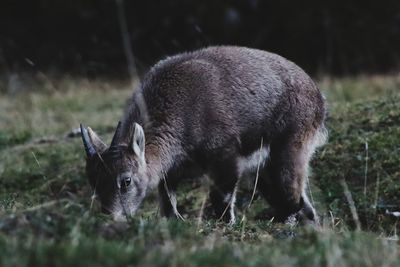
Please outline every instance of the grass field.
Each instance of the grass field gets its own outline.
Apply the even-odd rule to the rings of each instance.
[[[383,77],[378,76],[341,79],[322,79],[319,83],[329,102],[329,117],[327,123],[330,134],[329,143],[321,148],[312,161],[310,180],[312,197],[323,222],[322,228],[317,230],[306,227],[280,224],[260,219],[268,205],[257,195],[250,209],[246,208],[250,199],[253,181],[250,177],[240,185],[237,214],[239,219],[232,227],[216,220],[204,219],[199,216],[207,191],[207,180],[199,181],[188,180],[178,193],[178,206],[186,221],[161,219],[158,213],[156,193],[149,195],[138,215],[128,223],[115,223],[99,212],[98,204],[94,201],[84,173],[84,151],[79,137],[68,137],[67,134],[81,122],[88,124],[109,141],[131,91],[125,83],[109,83],[66,78],[58,81],[40,83],[28,92],[7,92],[4,88],[0,96],[0,266],[237,266],[400,266],[399,218],[393,211],[400,211],[400,77]]]

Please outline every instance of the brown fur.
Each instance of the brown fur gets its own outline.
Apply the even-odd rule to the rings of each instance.
[[[250,156],[259,149],[261,138],[265,149],[269,149],[269,156],[260,173],[259,190],[276,210],[276,216],[283,220],[293,214],[299,213],[312,220],[316,219],[315,213],[305,194],[305,183],[308,163],[316,146],[323,143],[325,110],[324,100],[319,90],[307,74],[293,63],[275,54],[249,48],[220,46],[208,48],[167,58],[154,66],[145,77],[139,88],[135,92],[125,112],[121,128],[116,134],[119,147],[97,150],[97,154],[88,158],[88,177],[107,189],[96,187],[103,206],[109,208],[114,215],[123,213],[134,214],[148,188],[159,187],[162,215],[173,216],[177,211],[170,201],[182,177],[208,173],[215,183],[210,198],[217,216],[221,216],[228,204],[234,202],[234,188],[242,173],[241,160]],[[123,193],[117,185],[123,172],[134,181]],[[225,214],[227,220],[234,220],[232,211]],[[112,150],[117,151],[117,159],[110,157]],[[137,143],[145,138],[147,143],[142,147]],[[146,159],[141,162],[138,158],[143,151]],[[109,166],[111,173],[107,173],[101,165]],[[91,141],[96,139],[95,134],[89,131]]]

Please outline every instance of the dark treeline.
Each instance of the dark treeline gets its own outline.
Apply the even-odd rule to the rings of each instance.
[[[135,59],[139,69],[144,70],[159,59],[177,52],[190,50],[210,45],[221,44],[243,45],[276,52],[294,61],[311,73],[351,74],[363,72],[385,72],[397,70],[400,64],[400,0],[363,1],[335,0],[319,0],[299,1],[285,0],[273,1],[251,0],[235,0],[227,1],[205,0],[200,1],[190,0],[125,0],[124,9]],[[35,71],[53,69],[87,75],[109,74],[114,75],[127,73],[126,62],[118,20],[116,0],[79,0],[75,1],[55,0],[1,0],[0,5],[0,69],[7,71],[30,70]]]

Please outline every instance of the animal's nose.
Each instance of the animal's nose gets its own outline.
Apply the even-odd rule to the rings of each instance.
[[[118,186],[121,190],[125,190],[129,187],[131,183],[131,179],[130,175],[123,174],[119,176],[118,182]]]

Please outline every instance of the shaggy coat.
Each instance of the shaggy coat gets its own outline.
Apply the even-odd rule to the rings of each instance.
[[[236,185],[239,178],[248,170],[256,166],[260,167],[258,189],[274,209],[276,219],[283,220],[294,214],[303,219],[315,221],[317,216],[305,193],[308,163],[316,147],[324,143],[326,132],[324,127],[325,109],[324,98],[310,77],[297,65],[278,55],[259,50],[240,47],[219,46],[177,55],[160,61],[148,72],[130,100],[111,146],[107,148],[90,128],[81,128],[88,155],[87,168],[89,179],[99,195],[104,210],[111,212],[115,217],[131,215],[136,211],[147,190],[158,186],[160,197],[161,213],[166,216],[177,216],[175,190],[181,178],[190,175],[207,174],[215,182],[209,196],[216,216],[233,222]],[[96,152],[88,153],[89,145]]]

